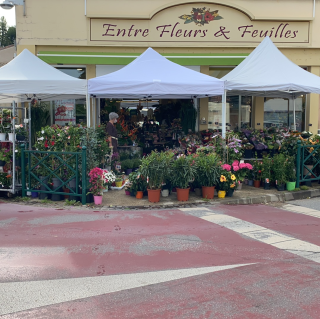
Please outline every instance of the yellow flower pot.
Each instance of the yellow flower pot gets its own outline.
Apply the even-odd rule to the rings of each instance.
[[[226,191],[223,191],[219,190],[218,193],[218,198],[225,198],[226,194]]]
[[[118,187],[122,187],[122,181],[118,182],[115,182],[117,188]]]

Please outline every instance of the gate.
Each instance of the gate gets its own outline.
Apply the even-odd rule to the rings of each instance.
[[[320,180],[320,175],[316,176],[315,170],[318,165],[320,165],[320,144],[312,145],[303,145],[299,139],[297,142],[298,146],[297,148],[296,169],[296,187],[300,187],[299,186],[301,182],[310,182]]]
[[[84,145],[81,152],[54,152],[31,150],[26,150],[25,145],[21,145],[22,197],[26,197],[26,192],[34,192],[55,195],[67,195],[77,198],[78,196],[84,206],[86,203],[86,191],[87,187],[86,183],[87,179],[86,164],[86,148]],[[47,184],[53,178],[57,178],[59,186],[52,188]],[[62,192],[63,187],[69,189],[69,193]],[[80,177],[81,179],[81,192],[79,191],[79,187]],[[69,186],[71,181],[76,187]]]

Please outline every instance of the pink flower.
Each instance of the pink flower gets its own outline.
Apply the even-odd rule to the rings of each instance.
[[[235,172],[239,170],[240,169],[239,166],[233,166],[233,169]]]
[[[247,164],[245,163],[240,163],[239,168],[240,166],[240,170],[241,169],[247,168]]]
[[[251,164],[247,163],[246,164],[246,168],[250,170],[254,169],[253,168],[253,166]]]
[[[223,164],[225,165],[222,165],[222,168],[227,171],[231,171],[231,165],[227,164]]]
[[[239,166],[239,162],[240,161],[236,160],[232,163],[232,166]]]

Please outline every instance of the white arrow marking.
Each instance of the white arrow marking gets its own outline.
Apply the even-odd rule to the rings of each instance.
[[[93,277],[76,278],[52,280],[2,283],[0,285],[0,315],[2,315],[55,304],[104,294],[146,286],[199,275],[245,266],[250,264],[238,264],[234,265],[219,266],[185,269],[171,270],[152,272]]]

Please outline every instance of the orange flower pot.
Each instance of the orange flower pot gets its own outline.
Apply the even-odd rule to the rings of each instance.
[[[178,201],[188,201],[189,197],[189,194],[190,188],[184,189],[177,188],[177,197]]]
[[[260,188],[261,181],[259,180],[254,180],[254,187],[259,188]]]
[[[155,203],[160,201],[160,199],[161,189],[156,190],[152,190],[148,189],[148,198],[149,202],[151,202]]]
[[[202,197],[208,199],[213,199],[214,197],[215,186],[211,187],[202,186]]]
[[[136,196],[137,199],[142,199],[143,197],[143,191],[137,191]]]

